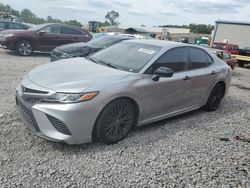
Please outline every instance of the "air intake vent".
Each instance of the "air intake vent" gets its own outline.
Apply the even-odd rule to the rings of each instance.
[[[63,134],[67,135],[71,135],[70,131],[68,129],[65,124],[61,121],[47,114],[46,115],[50,122],[57,131]]]

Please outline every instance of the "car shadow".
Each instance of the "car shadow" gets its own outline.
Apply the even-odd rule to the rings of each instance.
[[[228,96],[222,103],[220,107],[215,111],[211,112],[207,112],[202,109],[196,110],[170,118],[159,121],[134,128],[131,132],[126,138],[119,142],[115,144],[111,145],[106,145],[95,141],[90,143],[77,145],[70,145],[63,143],[58,143],[50,142],[52,146],[55,150],[59,150],[67,155],[70,155],[78,153],[84,153],[87,151],[100,152],[104,152],[107,150],[116,150],[125,149],[129,147],[136,147],[136,145],[146,145],[154,143],[158,141],[158,140],[183,131],[194,128],[207,129],[207,127],[203,124],[196,123],[198,118],[200,120],[197,122],[206,122],[209,118],[209,124],[213,124],[218,121],[225,121],[225,117],[233,116],[237,112],[245,111],[245,109],[250,107],[250,103],[236,98],[232,96]],[[152,134],[153,136],[149,136]]]
[[[7,51],[5,52],[9,55],[23,57],[49,57],[50,56],[50,52],[34,52],[29,56],[21,56],[16,53],[13,51]]]

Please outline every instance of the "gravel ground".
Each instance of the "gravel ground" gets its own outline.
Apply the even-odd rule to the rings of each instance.
[[[49,142],[36,137],[29,133],[18,117],[14,105],[14,94],[16,85],[27,71],[40,64],[49,62],[48,55],[40,54],[30,57],[19,57],[0,49],[0,90],[1,94],[0,105],[0,187],[184,187],[207,188],[216,187],[227,188],[231,187],[244,188],[250,188],[250,143],[234,140],[233,136],[238,135],[250,138],[250,69],[236,68],[233,74],[232,86],[229,93],[218,110],[210,113],[199,110],[176,117],[138,128],[131,133],[127,138],[117,144],[109,146],[98,143],[92,143],[75,146]],[[225,133],[231,137],[229,142],[219,140]]]

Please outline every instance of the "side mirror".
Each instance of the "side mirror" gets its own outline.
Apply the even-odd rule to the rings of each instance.
[[[154,71],[154,75],[152,79],[154,81],[159,81],[159,78],[162,77],[172,77],[174,73],[172,69],[170,68],[164,67],[160,67],[158,68]]]
[[[39,31],[38,35],[39,34],[41,36],[45,35],[46,32],[44,31]]]

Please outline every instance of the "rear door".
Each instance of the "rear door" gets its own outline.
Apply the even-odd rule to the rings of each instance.
[[[52,51],[53,48],[60,45],[60,38],[61,26],[59,25],[51,25],[53,26],[48,26],[40,30],[40,33],[39,30],[37,34],[38,38],[38,41],[36,47],[37,50],[48,51]]]
[[[197,106],[204,105],[204,103],[211,90],[217,79],[217,76],[218,72],[216,72],[212,57],[204,50],[199,48],[193,47],[188,47],[189,57],[188,71],[186,72],[186,76],[189,77],[190,86],[189,91],[190,91],[187,102],[190,105]]]
[[[84,43],[84,38],[85,34],[77,29],[72,28],[70,27],[62,26],[60,37],[60,45],[62,45],[70,43],[81,42],[83,41]]]
[[[152,65],[146,72],[145,76],[145,80],[144,107],[144,120],[146,121],[152,118],[164,116],[168,114],[174,113],[180,110],[182,110],[188,107],[187,101],[189,94],[189,82],[185,80],[184,76],[186,71],[187,65],[187,59],[188,55],[186,47],[178,47],[168,51],[164,54],[157,60]],[[160,67],[166,67],[171,68],[174,72],[173,77],[165,78],[161,77],[158,81],[153,81],[152,78],[153,72]]]

